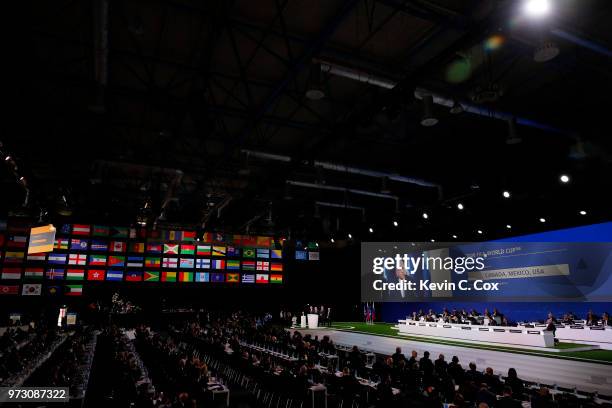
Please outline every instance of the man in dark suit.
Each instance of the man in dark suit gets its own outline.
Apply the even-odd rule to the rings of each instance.
[[[490,390],[494,393],[498,394],[501,390],[502,384],[498,376],[495,375],[492,368],[488,366],[485,370],[485,374],[483,376],[483,382],[486,383]]]
[[[476,364],[474,362],[470,362],[469,365],[469,370],[465,373],[465,377],[466,381],[473,381],[475,385],[476,384],[481,384],[482,382],[482,373],[478,371],[477,370]]]
[[[522,408],[522,405],[520,401],[513,398],[512,395],[512,389],[509,387],[504,387],[503,395],[501,399],[495,403],[495,408]]]
[[[424,352],[424,357],[420,359],[419,363],[419,367],[421,371],[423,371],[425,381],[426,381],[430,382],[432,378],[434,369],[434,365],[430,358],[429,359],[430,353],[427,351]]]
[[[398,347],[397,346],[396,351],[392,356],[394,366],[396,367],[399,365],[399,361],[404,360],[405,360],[405,357],[400,347]]]

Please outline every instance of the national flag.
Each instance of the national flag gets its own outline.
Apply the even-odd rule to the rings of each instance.
[[[256,277],[256,283],[259,284],[268,284],[269,282],[269,275],[267,274],[257,274]]]
[[[64,250],[68,250],[69,246],[69,239],[63,238],[56,238],[55,241],[54,245],[54,249]]]
[[[152,257],[146,257],[145,260],[144,266],[147,267],[159,268],[161,265],[161,260],[160,258]]]
[[[257,271],[268,271],[269,269],[269,262],[267,261],[257,261],[256,268]]]
[[[37,279],[42,279],[44,276],[44,268],[26,267],[24,274],[25,279],[26,278]]]
[[[225,269],[225,260],[213,260],[212,263],[212,268],[215,269]]]
[[[83,269],[67,269],[65,279],[68,280],[84,280],[84,276],[85,272]]]
[[[318,250],[317,252],[310,252],[308,253],[308,257],[309,261],[316,261],[320,260],[319,254]]]
[[[309,241],[307,245],[308,250],[315,250],[315,252],[318,248],[318,243],[313,241]]]
[[[221,243],[225,242],[225,238],[224,234],[218,232],[213,234],[213,241],[216,242]]]
[[[71,241],[70,250],[82,251],[86,251],[88,248],[88,240],[84,239],[72,239]]]
[[[164,282],[176,282],[177,277],[177,273],[175,272],[168,271],[164,271],[162,272],[161,281]]]
[[[42,284],[24,284],[22,288],[22,295],[27,296],[40,296],[41,294],[42,288]]]
[[[243,241],[243,235],[239,234],[233,234],[232,238],[232,242],[236,245],[241,246],[243,245],[242,239]]]
[[[228,246],[226,252],[227,256],[230,257],[240,257],[240,249],[236,247],[232,246]]]
[[[87,276],[87,280],[92,281],[103,281],[105,276],[105,270],[91,269],[88,272]]]
[[[5,254],[4,262],[7,263],[22,263],[24,258],[24,252],[17,252],[7,251]]]
[[[7,247],[12,248],[25,248],[27,240],[27,236],[10,236],[7,243]]]
[[[282,249],[274,249],[270,250],[270,258],[275,259],[282,259]]]
[[[194,268],[194,259],[188,258],[180,258],[180,268],[185,268],[189,269],[190,268]]]
[[[255,283],[255,275],[253,274],[243,274],[242,277],[242,283]]]
[[[57,254],[51,253],[48,255],[47,262],[50,264],[66,264],[67,260],[67,255],[65,254]]]
[[[130,252],[137,253],[144,253],[145,249],[145,243],[141,242],[130,243]]]
[[[122,271],[112,270],[108,270],[106,274],[106,281],[122,281],[123,279],[123,273]]]
[[[59,286],[47,286],[47,294],[51,296],[59,295],[61,292],[61,287]]]
[[[152,239],[160,239],[162,234],[161,234],[159,230],[149,230],[147,233],[147,238]]]
[[[137,236],[137,232],[136,228],[131,227],[130,229],[129,227],[129,238],[131,239],[135,239]]]
[[[211,260],[209,259],[196,259],[196,261],[195,265],[196,269],[210,269],[211,267]]]
[[[242,269],[245,270],[256,270],[256,262],[254,261],[242,261]]]
[[[195,241],[196,237],[196,232],[194,231],[183,231],[182,241]]]
[[[89,255],[89,265],[94,266],[105,266],[107,261],[107,257],[104,255]],[[109,265],[110,267],[110,262]]]
[[[120,252],[125,252],[127,247],[126,242],[120,241],[111,241],[110,244],[109,251],[112,252],[117,252],[122,253]]]
[[[308,254],[306,251],[298,250],[296,250],[295,253],[295,259],[298,260],[307,260]]]
[[[226,263],[226,269],[231,270],[240,270],[240,261],[236,260],[227,260]]]
[[[72,225],[70,224],[63,224],[61,228],[60,229],[60,234],[63,234],[68,235],[71,233]]]
[[[160,272],[156,271],[145,271],[144,274],[144,281],[148,281],[152,282],[154,281],[156,282],[160,280]]]
[[[252,247],[257,246],[257,239],[255,236],[251,236],[243,235],[242,240],[242,246],[247,247]]]
[[[178,266],[178,260],[175,258],[163,258],[162,263],[162,267],[167,268],[177,268]]]
[[[110,236],[114,238],[128,238],[128,228],[126,227],[110,227]]]
[[[282,272],[283,270],[283,264],[279,263],[271,263],[270,266],[270,271],[278,272]]]
[[[0,275],[0,279],[7,280],[16,280],[21,279],[21,273],[22,269],[20,268],[8,268],[6,267],[2,269],[2,274]]]
[[[180,253],[183,255],[194,255],[195,251],[195,246],[190,244],[182,244],[180,247]]]
[[[205,232],[202,237],[202,241],[206,243],[212,243],[213,241],[213,234],[208,232]]]
[[[109,247],[106,241],[98,240],[92,240],[91,243],[90,247],[91,251],[108,251]]]
[[[90,225],[78,224],[74,224],[73,227],[72,231],[72,235],[83,235],[87,236],[90,235],[91,230],[91,226]]]
[[[63,269],[52,268],[47,270],[46,274],[46,278],[52,280],[63,280],[64,278],[64,269]]]
[[[67,296],[80,296],[82,295],[83,287],[82,285],[65,285],[64,290],[64,294]]]
[[[226,247],[224,246],[213,246],[212,249],[212,255],[222,257],[226,255]]]
[[[195,275],[195,282],[209,282],[210,280],[210,274],[207,272],[196,272]]]
[[[271,241],[270,237],[262,236],[257,236],[256,240],[256,246],[261,247],[270,247],[270,243]]]
[[[254,248],[243,248],[243,258],[255,258],[256,256],[256,252]]]
[[[193,272],[188,272],[182,271],[180,272],[179,273],[179,281],[182,282],[193,282]]]
[[[124,266],[125,264],[125,257],[123,256],[109,256],[108,259],[108,266],[111,267]]]
[[[223,273],[211,273],[211,282],[224,282],[225,280],[225,274]]]
[[[283,282],[283,275],[277,274],[271,274],[270,277],[270,283],[277,284],[282,284]]]
[[[177,255],[179,252],[179,245],[177,244],[164,244],[164,254],[172,254]]]
[[[83,254],[69,254],[68,263],[70,265],[86,265],[87,263],[87,255]],[[92,257],[91,255],[90,258]]]
[[[258,248],[257,251],[257,258],[268,258],[270,257],[269,253],[269,249],[264,249]]]
[[[143,266],[144,258],[139,256],[129,256],[127,260],[127,267],[130,268],[142,268]]]
[[[197,245],[196,254],[198,256],[210,256],[212,255],[211,246],[212,245]]]
[[[44,253],[35,253],[31,254],[28,254],[27,257],[27,261],[45,261],[46,257],[46,254]]]
[[[0,285],[0,295],[18,295],[19,293],[19,285]]]
[[[240,281],[240,274],[238,273],[227,273],[226,276],[226,282],[231,283],[239,283]]]
[[[143,276],[142,272],[136,271],[127,271],[125,277],[125,281],[132,282],[139,282],[143,280]]]
[[[147,246],[147,252],[150,253],[162,253],[163,246],[159,243],[148,243]]]
[[[105,237],[109,235],[110,233],[110,229],[108,226],[94,225],[93,224],[92,231],[92,235],[95,236],[100,236]]]

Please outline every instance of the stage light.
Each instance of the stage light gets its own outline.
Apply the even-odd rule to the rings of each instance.
[[[539,220],[541,223],[545,223],[546,221],[546,219],[544,218],[539,218]]]
[[[373,233],[374,231],[372,227],[371,227],[368,229],[369,233]]]
[[[433,243],[434,241],[435,243],[435,239],[434,239],[429,240]]]
[[[457,239],[457,235],[453,234],[452,237],[453,239]]]
[[[423,104],[424,114],[421,121],[421,125],[425,127],[429,127],[434,126],[438,123],[438,119],[434,115],[434,103],[432,95],[423,95]]]
[[[507,229],[511,229],[513,227],[509,224],[507,224],[506,227]]]
[[[331,238],[330,241],[331,243],[335,243],[335,242],[334,238]]]
[[[504,190],[502,194],[504,198],[510,198],[511,194],[510,192],[506,190],[505,192]]]
[[[316,247],[319,247],[319,243],[317,242],[315,242]]]
[[[24,181],[25,179],[24,175],[23,177],[22,175],[19,179],[19,181]]]
[[[551,5],[549,0],[526,0],[523,4],[523,10],[528,16],[533,17],[542,17],[546,15],[550,12]]]
[[[5,158],[5,161],[10,161],[11,160],[11,156],[9,155],[8,154]]]
[[[397,221],[394,220],[393,222],[393,226],[395,227],[399,227],[397,226],[399,225]]]
[[[477,233],[481,235],[483,234],[483,231],[479,229],[478,231],[477,229]]]
[[[459,210],[463,210],[464,208],[463,204],[462,203],[458,203],[457,206],[457,207]]]
[[[579,214],[585,216],[583,215],[587,215],[587,212],[585,210],[581,210],[579,213]]]
[[[348,235],[347,235],[349,239],[352,239],[352,237],[353,239],[352,234],[348,233]]]
[[[425,211],[422,215],[423,219],[428,219],[429,217],[429,216]]]
[[[564,174],[563,173],[560,177],[560,181],[563,183],[568,183],[570,181],[570,177],[568,175]]]

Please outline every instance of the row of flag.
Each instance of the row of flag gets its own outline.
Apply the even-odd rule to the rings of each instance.
[[[211,282],[218,283],[222,282],[233,283],[252,283],[265,284],[269,283],[278,284],[283,284],[283,274],[263,274],[210,272],[174,271],[134,271],[106,270],[74,270],[52,269],[46,272],[45,276],[47,280],[54,281],[58,280],[75,281],[86,281],[145,282]],[[32,277],[42,279],[44,275],[40,274]],[[35,285],[35,283],[24,283],[24,285]]]
[[[43,284],[27,283],[22,285],[20,291],[20,285],[0,285],[0,295],[19,295],[20,293],[24,296],[38,296],[42,295],[43,289]],[[46,292],[50,295],[57,295],[61,293],[67,296],[81,296],[83,292],[83,285],[75,284],[76,285],[52,286],[46,286]]]
[[[310,251],[296,250],[295,253],[295,259],[298,260],[303,260],[316,261],[320,260],[319,252],[317,251]]]
[[[50,265],[102,266],[136,268],[168,268],[233,270],[270,271],[283,272],[283,263],[258,260],[232,260],[203,258],[149,257],[140,256],[90,255],[74,253],[67,254],[51,253],[47,254],[29,254],[26,259],[30,262],[45,262]],[[23,253],[18,256],[7,252],[3,263],[7,265],[23,263]],[[5,266],[1,277],[3,279],[5,269],[20,269],[20,267]]]

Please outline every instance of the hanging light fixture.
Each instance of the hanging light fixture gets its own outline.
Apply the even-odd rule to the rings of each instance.
[[[423,95],[423,111],[424,113],[421,122],[420,122],[422,126],[427,127],[435,126],[438,122],[438,119],[434,115],[433,108],[434,104],[432,95]]]
[[[306,91],[306,97],[311,100],[319,100],[325,97],[325,93],[321,70],[321,64],[312,62],[310,68],[310,75],[308,83],[308,88]]]

